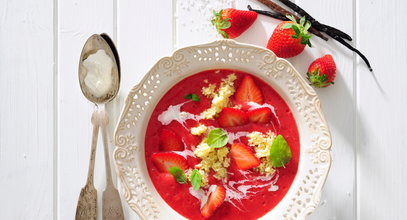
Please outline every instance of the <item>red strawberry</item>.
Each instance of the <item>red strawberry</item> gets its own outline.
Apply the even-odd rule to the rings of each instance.
[[[184,145],[180,137],[171,130],[167,129],[162,129],[160,137],[160,142],[161,150],[164,151],[180,151],[184,150]]]
[[[167,173],[169,172],[169,168],[174,166],[179,168],[183,170],[189,169],[187,161],[183,156],[170,152],[164,152],[162,153],[156,153],[152,155],[152,160],[154,164],[158,169],[160,172]]]
[[[271,109],[267,107],[263,107],[261,108],[253,109],[247,113],[250,121],[252,122],[259,123],[267,123],[270,121],[272,114]]]
[[[249,148],[245,145],[241,143],[236,143],[231,145],[230,154],[236,163],[237,167],[242,170],[246,170],[260,165],[260,161]]]
[[[255,102],[259,104],[263,104],[263,96],[260,89],[257,87],[252,77],[248,75],[246,75],[242,81],[235,95],[235,99],[236,101],[241,103],[250,102]]]
[[[312,36],[308,34],[308,30],[311,26],[310,22],[306,22],[304,17],[300,19],[300,24],[298,24],[295,18],[291,16],[287,16],[292,21],[285,21],[279,24],[275,29],[267,44],[267,48],[274,52],[278,57],[287,58],[293,57],[301,53],[304,49],[306,45],[312,46],[309,40]]]
[[[307,78],[311,83],[314,87],[316,87],[320,88],[329,86],[332,84],[334,84],[334,80],[336,76],[336,65],[331,55],[328,54],[315,60],[310,66],[307,73]]]
[[[218,121],[219,125],[222,127],[231,127],[236,126],[243,125],[248,123],[248,118],[246,113],[238,109],[230,108],[226,107],[222,109],[222,111],[219,116]]]
[[[216,186],[216,189],[211,193],[210,194],[207,201],[203,207],[201,209],[201,213],[204,218],[209,218],[222,203],[223,203],[226,196],[226,191],[224,187],[222,186]]]
[[[257,17],[257,13],[252,11],[239,10],[231,8],[223,9],[218,12],[214,11],[214,15],[211,22],[216,28],[221,35],[225,38],[235,38],[241,35],[245,31],[253,24]]]

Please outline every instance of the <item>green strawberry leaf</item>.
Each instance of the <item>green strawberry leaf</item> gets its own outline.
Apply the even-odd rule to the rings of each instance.
[[[287,14],[286,16],[287,18],[295,23],[297,23],[296,18],[292,15]]]
[[[307,30],[311,27],[311,23],[308,21],[307,21],[304,27],[304,30],[307,31],[309,31]],[[304,18],[304,17],[303,16],[303,18]],[[310,36],[310,35],[309,34],[309,36]]]
[[[229,36],[225,31],[219,30],[218,29],[218,33],[220,33],[223,37],[228,39],[229,37]]]
[[[225,146],[228,142],[228,138],[227,133],[223,130],[219,128],[214,128],[209,132],[208,137],[206,141],[209,146],[213,148],[219,148]]]
[[[230,18],[223,18],[222,15],[223,10],[218,11],[220,12],[213,11],[213,16],[211,21],[212,25],[214,25],[218,32],[220,34],[225,38],[229,38],[228,34],[223,30],[230,28],[231,26]]]
[[[189,178],[189,179],[194,190],[199,190],[199,189],[201,185],[202,178],[198,170],[196,169],[194,169],[191,173],[191,174]]]
[[[304,26],[305,22],[305,16],[303,16],[300,20],[300,25],[303,26]]]
[[[296,35],[299,35],[301,32],[299,28],[297,27],[299,26],[293,25],[292,24],[292,29],[295,31]]]
[[[191,99],[191,100],[196,102],[200,101],[200,99],[198,95],[191,93],[193,94],[188,94],[183,97],[186,99]]]
[[[310,22],[306,20],[305,16],[300,19],[300,23],[298,23],[294,16],[288,15],[286,15],[286,17],[290,19],[293,23],[286,24],[282,27],[285,28],[291,28],[293,29],[295,33],[292,37],[292,38],[296,39],[300,39],[301,44],[307,45],[311,47],[312,47],[312,45],[309,39],[313,36],[309,34],[308,33],[308,29],[311,28],[311,24]]]
[[[321,74],[319,68],[316,68],[315,71],[311,72],[312,73],[307,72],[307,78],[312,86],[319,88],[325,87],[329,85],[330,84],[334,84],[334,82],[329,82],[328,78],[326,74]]]
[[[288,23],[282,26],[284,27],[281,28],[287,29],[292,28],[293,24],[292,23]]]
[[[226,29],[230,27],[231,27],[231,22],[228,21],[232,19],[229,18],[227,18],[221,21],[221,26],[220,24],[221,29]]]
[[[290,148],[288,144],[282,135],[278,135],[273,142],[270,151],[270,162],[271,160],[273,166],[276,167],[282,167],[290,161],[292,157],[292,153]]]
[[[183,184],[187,183],[187,179],[185,174],[183,170],[175,166],[174,167],[170,167],[169,170],[169,171],[178,183]]]

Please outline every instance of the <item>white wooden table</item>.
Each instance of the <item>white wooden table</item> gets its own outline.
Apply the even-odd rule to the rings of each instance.
[[[209,23],[212,10],[226,7],[245,8],[249,2],[253,7],[267,9],[253,0],[156,0],[152,1],[116,0],[0,0],[0,215],[0,219],[73,219],[79,193],[86,179],[92,128],[89,120],[94,106],[84,98],[79,87],[77,69],[80,51],[87,37],[94,33],[108,33],[116,42],[120,54],[122,71],[121,89],[118,98],[108,105],[111,121],[110,130],[111,134],[127,93],[159,58],[171,54],[175,49],[190,45],[212,41],[219,37]],[[333,54],[338,67],[338,75],[334,86],[317,90],[332,133],[334,162],[324,189],[321,205],[309,219],[379,220],[386,219],[406,219],[407,209],[405,204],[407,176],[406,144],[403,140],[407,133],[407,73],[405,65],[407,61],[407,2],[402,0],[299,0],[295,1],[319,20],[343,30],[354,37],[353,44],[369,57],[375,71],[372,75],[359,58],[332,39],[327,42],[313,37],[314,48],[308,48],[301,55],[290,60],[300,73],[304,74],[312,60],[327,53]],[[264,46],[278,21],[260,15],[253,26],[236,40],[242,42]],[[99,206],[105,183],[102,145],[98,145],[95,182],[99,195]],[[124,201],[125,219],[138,219]]]

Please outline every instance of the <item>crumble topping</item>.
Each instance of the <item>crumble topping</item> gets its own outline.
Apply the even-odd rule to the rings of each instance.
[[[190,131],[192,135],[196,135],[198,136],[206,133],[208,128],[206,128],[208,127],[202,124],[199,124],[199,126],[191,128],[191,131]]]
[[[260,159],[261,163],[258,167],[254,168],[254,170],[255,170],[262,174],[270,175],[274,173],[275,171],[269,158],[270,154],[270,149],[275,138],[276,137],[274,133],[270,131],[265,134],[255,131],[256,132],[252,132],[247,135],[249,145],[253,147],[254,147],[256,153],[254,154]]]
[[[215,172],[214,177],[218,179],[223,179],[227,177],[227,169],[230,164],[230,158],[227,157],[229,150],[227,147],[215,148],[210,147],[206,142],[206,138],[195,148],[194,154],[201,159],[201,162],[195,167],[200,170],[204,172],[205,179],[212,168]]]
[[[210,84],[206,87],[203,87],[201,91],[203,95],[209,98],[214,98],[214,97],[216,93],[215,94],[216,85],[214,84]]]
[[[212,101],[211,108],[207,109],[201,113],[201,117],[205,119],[213,119],[217,114],[221,112],[223,107],[228,107],[229,103],[230,103],[229,98],[231,96],[235,93],[234,82],[237,78],[235,74],[231,74],[226,77],[226,78],[222,79],[222,81],[219,88],[217,93],[215,93],[213,98]]]

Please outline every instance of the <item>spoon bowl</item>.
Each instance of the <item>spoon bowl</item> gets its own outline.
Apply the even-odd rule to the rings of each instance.
[[[109,37],[105,34],[95,34],[89,37],[84,46],[81,53],[78,72],[80,85],[82,92],[87,99],[92,102],[96,104],[102,104],[111,101],[117,94],[119,90],[120,84],[120,68],[118,62],[119,62],[118,58],[117,53],[112,42]],[[90,90],[85,81],[87,70],[83,63],[90,55],[95,53],[100,49],[104,50],[108,56],[112,59],[112,69],[111,74],[112,80],[110,90],[104,95],[100,97],[95,96]]]
[[[117,95],[120,84],[120,67],[118,54],[113,42],[107,34],[93,34],[86,42],[82,50],[79,65],[79,81],[82,92],[87,99],[96,105],[106,103],[112,100]],[[97,216],[96,212],[97,208],[97,192],[93,185],[93,172],[95,160],[95,155],[99,129],[101,126],[104,149],[106,176],[106,188],[103,194],[102,212],[103,220],[123,220],[124,216],[119,193],[115,187],[112,180],[107,133],[107,127],[109,120],[108,115],[104,107],[95,111],[92,116],[93,134],[89,169],[87,182],[79,197],[75,220],[95,219],[96,220]],[[83,62],[92,54],[94,54],[99,50],[104,50],[108,56],[112,59],[112,63],[110,87],[108,91],[101,96],[95,96],[85,82],[85,79],[88,72]],[[96,63],[96,65],[100,65],[102,63]]]

